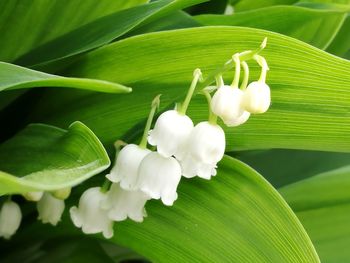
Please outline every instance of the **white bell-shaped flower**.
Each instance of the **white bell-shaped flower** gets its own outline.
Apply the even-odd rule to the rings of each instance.
[[[38,201],[37,205],[38,215],[39,213],[38,219],[42,221],[44,223],[49,223],[55,226],[61,219],[61,217],[65,208],[65,204],[63,200],[59,199],[56,198],[49,193],[46,192],[40,200]]]
[[[248,120],[250,113],[245,111],[243,107],[242,108],[243,91],[236,87],[224,85],[219,88],[214,95],[211,102],[211,108],[212,112],[221,118],[226,125],[230,127],[237,126],[243,123]]]
[[[22,216],[22,214],[20,208],[18,204],[12,201],[8,200],[3,205],[0,211],[0,237],[4,237],[5,239],[9,239],[11,236],[15,234],[19,227],[21,222]]]
[[[145,156],[151,152],[149,149],[144,149],[137,145],[133,144],[129,144],[122,149],[117,156],[115,164],[110,173],[106,177],[111,181],[115,183],[120,182],[120,186],[124,189],[129,190],[135,190],[136,184],[138,173],[138,169],[141,162]]]
[[[156,146],[159,153],[165,157],[169,157],[173,155],[178,156],[182,154],[186,141],[194,126],[192,120],[186,115],[182,115],[176,110],[170,110],[161,114],[157,120],[154,129],[150,131],[148,141],[151,145]]]
[[[181,177],[181,169],[180,165],[176,159],[172,157],[165,157],[157,152],[152,152],[145,157],[141,163],[139,169],[138,185],[139,189],[154,199],[161,199],[164,204],[169,206],[173,205],[173,203],[177,198],[177,187],[180,181]]]
[[[28,192],[23,194],[23,196],[27,201],[31,201],[35,202],[39,201],[42,197],[44,193],[43,191],[31,191],[33,192]]]
[[[92,234],[102,232],[105,238],[111,238],[113,235],[113,222],[109,219],[108,215],[108,211],[101,207],[102,203],[106,198],[106,194],[101,192],[101,187],[94,187],[86,190],[81,197],[79,203],[79,207],[72,207],[70,210],[70,215],[73,222],[76,227],[82,228],[82,231],[87,234]]]
[[[148,195],[141,191],[137,190],[134,191],[130,190],[125,190],[121,188],[119,184],[112,184],[112,185],[107,195],[107,199],[103,204],[103,208],[109,210],[108,214],[109,218],[115,221],[121,221],[125,220],[129,218],[137,222],[142,222],[144,217],[148,216],[147,215],[144,207],[146,203],[150,198]]]
[[[224,132],[220,126],[215,124],[212,124],[208,122],[202,122],[196,125],[189,138],[187,145],[187,149],[186,153],[184,157],[181,161],[182,171],[184,177],[191,178],[197,175],[198,176],[205,179],[210,179],[211,177],[216,175],[216,170],[217,164],[223,157],[225,150],[225,136]]]
[[[271,101],[271,94],[269,86],[264,82],[262,81],[257,81],[250,83],[246,89],[244,91],[243,97],[242,104],[245,109],[251,113],[263,113],[267,111],[270,105]]]

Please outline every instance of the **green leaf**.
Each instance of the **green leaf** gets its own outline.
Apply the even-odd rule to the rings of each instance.
[[[238,2],[234,4],[234,8],[235,12],[239,12],[244,11],[256,9],[266,7],[277,5],[289,5],[298,2],[298,0],[262,0],[258,1],[254,0],[238,0]]]
[[[326,51],[329,52],[335,55],[350,59],[350,16],[348,15],[346,19],[338,33],[333,41],[329,46]]]
[[[0,195],[16,193],[24,193],[29,191],[40,190],[50,191],[74,186],[106,169],[110,165],[110,161],[101,143],[91,130],[80,122],[76,122],[71,125],[67,131],[55,127],[42,124],[33,124],[28,126],[12,138],[0,145]]]
[[[280,33],[286,35],[296,38],[315,46],[321,49],[325,49],[333,39],[341,26],[347,15],[346,11],[342,10],[322,10],[306,8],[295,6],[274,6],[266,8],[260,9],[239,13],[231,15],[203,15],[195,17],[196,20],[204,25],[217,25],[240,26],[258,28]]]
[[[266,57],[270,67],[267,80],[272,90],[272,105],[267,113],[260,115],[253,115],[247,123],[235,128],[226,128],[227,151],[254,149],[283,148],[350,152],[350,120],[348,116],[350,96],[350,62],[333,56],[295,39],[271,32],[256,29],[233,27],[202,27],[141,35],[117,42],[87,54],[66,72],[75,76],[90,77],[129,84],[133,87],[133,93],[126,96],[110,96],[93,93],[88,94],[80,92],[48,91],[33,114],[32,120],[49,122],[62,127],[78,118],[91,127],[105,144],[111,144],[117,139],[122,137],[127,140],[142,129],[134,124],[145,120],[152,98],[158,94],[163,94],[161,107],[173,107],[176,101],[182,99],[192,79],[192,71],[199,66],[205,75],[220,66],[235,53],[258,47],[264,37],[268,37],[268,46],[261,54]],[[193,100],[188,112],[195,122],[207,119],[207,104],[203,96],[196,96]],[[251,81],[256,79],[261,70],[253,63],[249,62],[251,74]],[[226,82],[232,81],[232,75],[227,75]]]
[[[350,164],[350,153],[344,153],[329,152],[313,151],[289,150],[273,149],[275,150],[257,151],[246,151],[234,153],[228,153],[232,156],[244,162],[253,167],[260,173],[273,185],[278,188],[302,180],[320,173],[339,168],[344,166]]]
[[[347,166],[334,170],[322,173],[306,179],[288,185],[279,189],[279,191],[288,202],[288,204],[292,207],[294,211],[299,211],[315,209],[350,202],[350,166]]]
[[[179,198],[173,207],[166,207],[157,202],[152,202],[147,206],[148,216],[142,224],[123,222],[116,225],[114,240],[123,245],[133,249],[153,262],[294,262],[318,262],[317,254],[303,229],[290,209],[274,189],[258,174],[248,166],[232,158],[226,157],[220,162],[217,176],[210,181],[200,180],[184,180],[181,184],[179,191]]]
[[[342,168],[320,174],[284,187],[279,190],[282,195],[291,206],[306,229],[318,252],[322,261],[327,263],[332,262],[347,262],[350,256],[348,245],[350,241],[350,228],[349,224],[350,218],[350,195],[349,191],[350,185],[350,167],[348,166]]]
[[[19,0],[1,1],[0,6],[0,33],[1,37],[0,50],[0,60],[10,62],[36,47],[48,42],[73,30],[106,15],[113,13],[119,10],[127,8],[147,2],[147,0],[112,0],[73,0],[29,0],[25,1]]]
[[[114,93],[126,93],[131,91],[131,88],[123,86],[123,85],[106,81],[90,79],[78,78],[70,78],[49,74],[44,73],[26,68],[3,62],[0,62],[0,91],[7,89],[7,90],[28,88],[43,87],[65,87],[83,89],[88,90],[92,90],[101,92]]]
[[[110,42],[131,30],[142,23],[146,23],[175,10],[181,9],[199,2],[203,2],[204,0],[162,0],[124,10],[106,16],[94,21],[49,42],[35,49],[16,60],[16,64],[34,66],[43,69],[47,63],[52,62],[58,63],[56,60],[61,60],[98,47]]]

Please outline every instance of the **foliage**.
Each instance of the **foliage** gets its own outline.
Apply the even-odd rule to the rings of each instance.
[[[236,1],[166,0],[151,1],[139,0],[122,1],[94,0],[16,0],[0,2],[0,120],[2,124],[0,136],[0,204],[10,195],[22,206],[23,220],[19,231],[10,241],[0,240],[0,262],[119,262],[126,259],[157,262],[321,262],[347,262],[350,258],[349,195],[350,179],[349,157],[350,147],[350,105],[350,40],[350,1],[307,0]],[[162,94],[159,113],[169,109],[184,98],[195,68],[201,68],[204,77],[209,76],[235,53],[256,48],[264,37],[268,38],[267,46],[261,53],[269,63],[270,70],[267,81],[271,88],[272,104],[268,112],[260,116],[253,116],[243,126],[226,128],[226,155],[219,164],[217,176],[210,181],[182,179],[174,206],[166,207],[153,200],[146,204],[148,216],[141,224],[129,220],[115,224],[115,236],[107,241],[100,235],[86,236],[73,226],[67,208],[61,222],[55,227],[44,225],[37,221],[36,207],[20,195],[35,191],[54,191],[73,186],[71,195],[66,201],[66,208],[76,204],[84,190],[92,186],[101,186],[115,154],[114,145],[116,140],[139,143],[151,101],[158,94]],[[207,103],[203,96],[196,95],[190,104],[188,115],[197,123],[207,118]],[[260,68],[249,60],[251,79],[257,79]],[[225,72],[224,80],[232,79],[232,72]]]

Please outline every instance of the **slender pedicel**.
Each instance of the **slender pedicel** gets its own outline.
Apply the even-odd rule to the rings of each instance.
[[[198,68],[194,70],[192,83],[191,84],[186,96],[186,97],[179,110],[179,113],[183,115],[185,115],[189,104],[190,102],[196,87],[199,80],[202,80],[202,74],[200,69]]]

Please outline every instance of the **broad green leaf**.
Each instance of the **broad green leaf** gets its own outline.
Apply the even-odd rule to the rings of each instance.
[[[236,13],[232,15],[202,15],[195,17],[196,20],[204,25],[217,25],[240,26],[258,28],[280,33],[286,35],[296,38],[315,46],[321,49],[325,49],[333,39],[337,33],[347,15],[346,11],[342,10],[320,10],[294,6],[271,6],[273,7],[264,8],[240,13]]]
[[[350,166],[346,166],[341,168],[323,173],[317,175],[285,186],[279,189],[279,191],[288,202],[294,211],[299,211],[315,209],[321,207],[325,207],[350,202]]]
[[[350,168],[347,166],[342,168],[320,174],[284,187],[279,190],[288,203],[290,204],[310,236],[318,252],[322,262],[329,263],[336,263],[347,262],[350,257],[350,253],[348,246],[350,239],[350,215],[349,211],[350,207],[350,196],[349,192],[350,184]]]
[[[140,224],[129,220],[115,224],[115,234],[111,241],[132,249],[152,262],[294,262],[319,262],[318,257],[306,233],[294,214],[274,188],[261,176],[251,168],[239,161],[229,157],[225,157],[219,164],[218,175],[209,181],[200,179],[183,179],[178,190],[179,198],[172,207],[167,207],[155,200],[148,202],[146,206],[148,217]],[[29,240],[76,235],[80,231],[74,227],[68,218],[66,213],[63,222],[55,228],[47,226],[40,228],[38,223],[32,224],[20,234],[14,237],[13,242],[1,247],[13,247],[17,241]]]
[[[16,64],[35,66],[41,69],[45,68],[45,64],[70,57],[78,54],[98,47],[110,42],[124,34],[142,23],[146,23],[146,20],[150,21],[171,12],[199,2],[203,2],[204,0],[162,0],[124,10],[103,17],[90,23],[78,28],[35,49],[16,60]],[[44,65],[36,65],[42,63]]]
[[[16,193],[24,193],[29,191],[40,190],[50,191],[74,186],[80,183],[104,170],[110,165],[110,161],[101,143],[91,130],[80,122],[75,122],[69,126],[67,131],[55,127],[42,124],[31,124],[12,138],[0,145],[0,195]]]
[[[78,78],[69,78],[45,73],[3,62],[0,62],[0,91],[6,90],[41,87],[65,87],[83,89],[88,90],[92,90],[101,92],[114,93],[126,93],[131,91],[131,88],[123,86],[123,85],[106,81],[92,79]]]
[[[121,136],[125,139],[141,130],[142,124],[135,126],[139,121],[144,121],[153,97],[163,93],[161,107],[173,107],[175,102],[182,99],[191,81],[193,69],[200,67],[205,76],[229,59],[234,53],[257,48],[264,37],[268,37],[268,46],[261,54],[266,57],[270,67],[267,82],[272,90],[272,105],[267,113],[260,115],[253,115],[247,123],[235,128],[226,128],[227,151],[254,149],[283,148],[350,152],[350,120],[348,116],[350,96],[350,62],[333,56],[295,39],[271,32],[256,29],[233,27],[203,27],[147,34],[126,39],[104,47],[85,55],[65,73],[75,76],[89,77],[124,83],[133,86],[133,93],[122,97],[91,93],[55,91],[48,91],[33,114],[32,120],[48,122],[63,127],[78,118],[92,128],[103,142],[110,145]],[[203,96],[197,95],[190,106],[188,114],[197,122],[207,118],[207,104]],[[257,79],[260,69],[250,61],[251,81]],[[227,75],[226,82],[232,81],[232,75]],[[134,127],[131,133],[125,134]]]
[[[350,257],[349,242],[350,244],[350,227],[349,223],[350,219],[350,204],[348,203],[326,207],[322,207],[315,209],[298,212],[297,215],[306,229],[316,248],[322,262],[325,263],[341,263],[348,262]]]
[[[329,52],[335,55],[350,59],[350,16],[348,15],[341,28],[333,41],[329,46],[326,51]]]
[[[173,207],[166,207],[157,202],[152,202],[147,206],[148,218],[141,224],[125,222],[115,225],[116,234],[113,239],[120,243],[133,249],[153,262],[293,262],[318,262],[318,258],[307,236],[294,215],[284,201],[270,185],[258,174],[248,166],[232,158],[226,157],[220,163],[217,176],[210,181],[200,180],[187,180],[181,183],[178,199]]]
[[[191,16],[183,11],[177,11],[165,17],[163,17],[157,20],[147,24],[143,26],[137,27],[137,29],[131,31],[122,37],[128,38],[126,37],[128,37],[152,32],[177,29],[184,28],[197,27],[202,25],[198,22]]]
[[[287,150],[275,149],[274,150],[258,151],[246,151],[234,153],[229,153],[230,155],[235,157],[251,166],[260,173],[273,185],[278,188],[302,180],[320,173],[339,168],[350,164],[350,154],[348,153],[325,152],[315,151]]]
[[[350,7],[350,0],[300,0],[296,3],[298,4],[305,3],[315,3],[332,4],[349,5]]]
[[[117,11],[147,2],[147,0],[112,0],[73,0],[13,0],[9,1],[1,1],[0,6],[0,33],[1,37],[0,50],[0,60],[10,62],[31,50],[49,41],[65,34],[75,29],[99,18]]]
[[[252,0],[240,0],[236,3],[234,4],[234,8],[235,12],[239,12],[244,11],[256,9],[266,7],[277,5],[289,5],[298,2],[298,0],[258,0],[260,1]]]

